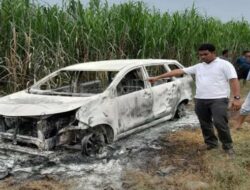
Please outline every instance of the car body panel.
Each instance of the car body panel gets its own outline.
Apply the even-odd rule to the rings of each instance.
[[[0,115],[10,116],[14,117],[15,116],[21,117],[19,116],[38,116],[55,114],[70,111],[78,108],[82,106],[82,101],[85,100],[86,102],[86,97],[73,97],[57,96],[53,96],[33,94],[27,93],[27,91],[21,91],[8,96],[6,96],[0,99]]]
[[[153,111],[156,119],[157,118],[158,118],[171,114],[178,100],[177,92],[177,88],[176,81],[172,81],[165,84],[166,83],[153,87],[152,88],[153,93],[154,101],[153,99],[154,104]]]
[[[153,108],[153,104],[152,93],[150,89],[142,89],[144,90],[137,91],[132,93],[117,97],[116,100],[117,100],[118,116],[118,132],[121,133],[126,131],[137,126],[144,124],[144,123],[153,119],[153,114],[152,110]]]
[[[91,97],[76,113],[76,119],[80,121],[81,123],[86,125],[89,127],[94,127],[100,125],[104,125],[104,124],[112,127],[114,131],[115,135],[117,132],[117,112],[114,110],[116,109],[115,104],[115,99],[107,97],[105,94],[93,97]]]

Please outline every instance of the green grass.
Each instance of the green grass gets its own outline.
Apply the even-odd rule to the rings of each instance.
[[[250,47],[250,30],[249,23],[243,20],[223,23],[219,20],[213,18],[200,15],[195,7],[182,12],[177,12],[170,14],[166,12],[162,13],[155,9],[151,10],[142,2],[129,2],[117,5],[109,6],[107,2],[96,0],[91,0],[88,6],[84,6],[80,1],[67,0],[62,7],[54,6],[49,7],[37,4],[32,4],[32,0],[0,0],[0,81],[7,81],[8,84],[6,88],[7,92],[13,92],[24,88],[29,80],[37,80],[51,72],[59,68],[79,62],[85,62],[91,60],[120,59],[123,58],[166,58],[177,59],[186,66],[191,65],[197,62],[196,48],[203,42],[209,42],[214,43],[217,47],[219,52],[226,47],[233,51],[233,60],[243,50]]]

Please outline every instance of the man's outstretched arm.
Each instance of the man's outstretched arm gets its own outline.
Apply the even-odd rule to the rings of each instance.
[[[149,82],[153,83],[158,80],[164,78],[168,78],[176,76],[179,76],[185,73],[184,72],[182,69],[178,69],[168,72],[165,73],[161,75],[153,77],[151,77],[147,80],[149,80]]]

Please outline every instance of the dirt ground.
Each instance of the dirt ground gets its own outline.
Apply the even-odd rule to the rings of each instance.
[[[223,190],[248,190],[250,186],[250,143],[249,139],[250,127],[250,116],[247,118],[242,130],[235,130],[234,126],[239,113],[230,113],[230,120],[229,124],[234,142],[234,148],[237,155],[233,158],[228,156],[221,148],[209,151],[200,151],[199,148],[203,143],[203,139],[199,128],[186,128],[172,132],[164,133],[159,137],[158,141],[163,148],[156,150],[147,150],[147,157],[141,158],[141,163],[139,167],[127,169],[123,171],[122,180],[122,189],[135,190],[196,190],[200,189]],[[6,190],[63,190],[74,189],[74,184],[69,180],[55,178],[46,176],[42,178],[21,181],[17,181],[10,178],[3,180],[0,184],[0,190]],[[104,190],[114,190],[113,185],[101,188]],[[247,87],[244,92],[248,93]],[[134,153],[133,157],[138,156]]]
[[[122,189],[135,190],[150,190],[169,189],[174,190],[209,189],[233,189],[248,189],[249,185],[250,169],[250,161],[249,157],[250,149],[250,142],[248,142],[250,129],[250,118],[249,116],[243,126],[243,129],[239,131],[234,129],[235,119],[237,118],[237,114],[232,114],[230,121],[231,132],[234,140],[236,155],[235,159],[229,158],[221,149],[209,151],[199,151],[199,147],[203,142],[200,129],[192,129],[188,128],[178,131],[164,134],[159,138],[164,148],[157,151],[152,151],[153,156],[142,161],[144,164],[137,168],[125,170],[122,177]],[[0,189],[7,190],[59,190],[74,189],[69,181],[46,177],[42,179],[36,179],[21,181],[17,181],[9,178],[0,183]],[[108,190],[113,190],[112,186],[102,188]]]

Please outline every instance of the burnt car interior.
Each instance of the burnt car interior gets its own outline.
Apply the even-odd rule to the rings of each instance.
[[[141,90],[145,88],[144,80],[143,79],[142,72],[141,68],[137,68],[139,69],[135,69],[127,73],[120,82],[117,87],[117,92],[118,96],[124,95],[130,93]]]
[[[167,71],[164,65],[154,65],[150,66],[146,66],[147,74],[148,72],[149,77],[152,77],[160,75],[166,73]],[[173,81],[172,80],[172,78],[162,78],[164,79],[157,80],[154,84],[153,82],[152,86],[155,86],[159,85],[169,82]]]

